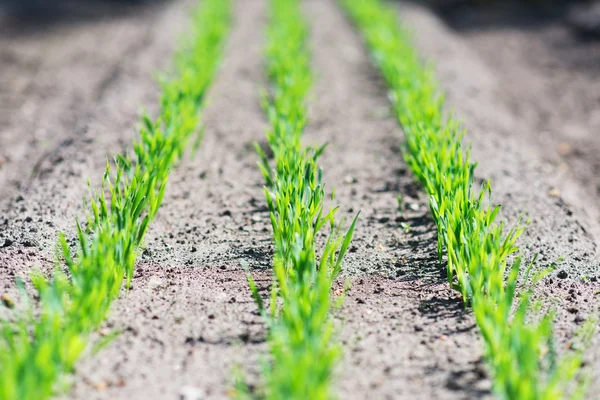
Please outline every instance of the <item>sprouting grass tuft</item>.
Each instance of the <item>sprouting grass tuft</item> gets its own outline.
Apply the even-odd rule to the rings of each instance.
[[[132,157],[116,156],[113,172],[107,162],[101,190],[86,202],[89,209],[85,224],[77,223],[78,245],[77,256],[73,257],[64,235],[60,234],[59,246],[66,269],[59,265],[50,279],[39,273],[31,275],[32,282],[39,295],[39,306],[23,291],[24,311],[16,311],[11,319],[0,321],[0,400],[41,400],[66,388],[61,380],[71,373],[77,360],[88,346],[90,334],[99,327],[108,314],[112,301],[119,295],[123,282],[129,287],[133,274],[136,257],[150,222],[155,216],[161,204],[170,170],[186,149],[189,139],[197,129],[200,121],[199,110],[217,69],[230,20],[230,2],[226,0],[205,0],[194,17],[192,30],[184,46],[176,55],[175,75],[161,80],[162,91],[160,115],[155,121],[146,115],[142,119],[139,139],[134,144]]]
[[[422,64],[406,33],[399,24],[396,12],[379,0],[338,0],[361,33],[371,52],[373,62],[380,70],[390,90],[390,98],[406,138],[405,160],[429,194],[430,208],[438,230],[438,250],[440,261],[445,251],[447,258],[447,276],[449,284],[461,293],[466,304],[470,304],[485,343],[486,356],[493,376],[495,392],[500,398],[526,400],[549,400],[581,397],[583,390],[577,381],[582,363],[582,351],[569,352],[559,360],[555,355],[553,343],[553,313],[547,313],[536,319],[532,314],[531,288],[517,292],[517,281],[523,260],[518,256],[509,266],[508,257],[519,250],[515,243],[524,230],[523,226],[518,224],[508,230],[503,222],[496,222],[501,206],[491,207],[491,186],[488,181],[480,191],[474,187],[474,172],[476,164],[471,161],[469,148],[462,145],[462,127],[444,112],[444,98],[439,89],[432,70]],[[532,278],[534,284],[545,275],[546,271]],[[529,280],[531,265],[526,270],[525,283]]]
[[[328,399],[332,397],[330,386],[334,367],[342,350],[334,341],[334,327],[330,317],[332,284],[342,267],[341,263],[351,240],[356,219],[345,234],[341,233],[341,223],[335,221],[336,208],[326,212],[324,208],[325,187],[317,160],[326,147],[304,148],[301,144],[301,136],[307,120],[306,97],[311,86],[310,55],[306,47],[307,27],[301,13],[298,0],[271,0],[267,52],[267,71],[271,86],[264,100],[264,107],[270,123],[267,138],[274,155],[273,166],[258,145],[256,149],[260,157],[259,166],[266,180],[265,194],[270,213],[275,249],[273,264],[274,280],[270,304],[264,304],[250,275],[250,287],[269,328],[270,361],[265,365],[263,375],[264,387],[258,397],[269,399]],[[318,257],[314,240],[325,228],[330,228],[323,249]]]

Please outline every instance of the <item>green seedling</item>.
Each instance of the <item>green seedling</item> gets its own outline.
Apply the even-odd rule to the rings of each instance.
[[[401,228],[403,229],[404,233],[409,233],[411,229],[412,228],[410,224],[403,222],[401,222],[400,225]]]
[[[228,0],[206,0],[193,18],[193,28],[182,49],[176,54],[175,73],[161,81],[162,90],[160,116],[155,120],[146,115],[142,118],[139,139],[134,143],[132,156],[117,155],[114,160],[114,174],[107,162],[101,189],[86,202],[88,213],[85,224],[77,223],[78,252],[74,258],[64,235],[60,234],[59,247],[64,266],[58,265],[53,275],[48,278],[39,273],[33,274],[31,280],[39,296],[39,304],[35,304],[28,294],[22,289],[22,299],[25,303],[24,311],[15,312],[11,319],[0,321],[0,400],[36,400],[45,399],[66,388],[66,378],[73,370],[76,362],[89,346],[91,333],[98,329],[107,316],[112,302],[119,294],[124,281],[128,288],[132,279],[136,258],[149,224],[154,218],[161,204],[170,170],[182,155],[192,134],[196,131],[200,120],[199,111],[202,107],[206,93],[216,71],[230,20],[230,5]],[[114,335],[110,335],[98,343],[96,347],[106,344]]]
[[[491,185],[487,182],[480,191],[474,187],[474,172],[476,165],[470,158],[470,149],[462,144],[463,130],[453,117],[444,112],[444,98],[439,89],[431,67],[424,66],[412,45],[408,34],[399,24],[396,12],[380,0],[338,0],[361,33],[371,53],[372,61],[379,69],[390,90],[390,99],[407,141],[404,156],[412,171],[428,192],[430,208],[438,231],[438,254],[441,262],[444,252],[447,257],[447,278],[450,285],[461,293],[466,304],[471,306],[484,339],[486,355],[494,381],[494,391],[499,398],[525,400],[545,400],[575,398],[583,392],[577,382],[581,365],[582,350],[571,352],[558,361],[552,350],[553,335],[552,312],[536,320],[530,314],[534,309],[531,299],[531,289],[517,292],[517,284],[522,260],[519,256],[508,266],[508,257],[518,251],[516,241],[525,229],[520,223],[508,229],[503,222],[497,222],[500,206],[491,206]]]
[[[301,14],[298,0],[271,0],[266,52],[268,77],[272,87],[263,96],[263,106],[271,124],[266,137],[275,158],[272,165],[260,147],[255,146],[260,159],[259,166],[266,180],[265,195],[270,213],[275,249],[273,265],[274,281],[270,301],[266,305],[260,296],[252,277],[248,275],[250,288],[269,329],[269,344],[271,359],[263,368],[264,387],[257,397],[269,399],[328,399],[332,397],[330,385],[333,371],[342,349],[334,341],[334,328],[330,317],[332,284],[342,267],[341,263],[350,243],[356,222],[356,217],[347,232],[341,233],[341,222],[334,221],[337,208],[325,211],[325,185],[317,161],[325,148],[302,148],[301,137],[307,118],[306,98],[311,85],[310,56],[306,46],[307,26]],[[323,250],[318,257],[314,238],[328,227],[329,231]],[[250,396],[238,383],[238,395],[242,398]]]

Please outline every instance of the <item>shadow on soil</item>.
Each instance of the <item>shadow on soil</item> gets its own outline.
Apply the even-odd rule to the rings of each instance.
[[[465,306],[461,298],[457,296],[458,297],[450,298],[435,297],[421,302],[419,309],[422,314],[435,321],[451,318],[459,318],[463,316],[469,311],[465,309]],[[460,332],[469,330],[474,328],[474,325],[464,328],[453,332]]]
[[[477,388],[478,384],[487,377],[484,359],[480,359],[475,362],[471,363],[470,368],[465,369],[458,371],[451,371],[446,382],[446,387],[448,388],[465,394],[466,398],[473,399],[490,397],[491,391],[486,388]]]
[[[433,322],[441,322],[448,327],[441,333],[449,337],[471,331],[476,328],[476,324],[470,320],[465,321],[472,311],[464,305],[461,297],[451,289],[448,288],[441,293],[421,302],[419,310],[422,315]],[[463,393],[470,399],[485,398],[491,394],[490,388],[480,384],[487,380],[488,376],[483,358],[476,361],[472,362],[465,368],[451,371],[446,380],[446,387],[451,390]]]

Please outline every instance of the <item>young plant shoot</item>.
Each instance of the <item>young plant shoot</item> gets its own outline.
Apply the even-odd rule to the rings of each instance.
[[[506,230],[504,222],[496,222],[501,206],[491,207],[491,187],[488,181],[479,192],[474,186],[474,172],[476,164],[471,161],[469,148],[462,145],[462,129],[459,123],[444,111],[444,98],[439,89],[432,70],[422,64],[406,33],[399,24],[396,12],[380,0],[339,0],[340,4],[361,33],[371,53],[373,62],[379,69],[388,86],[393,107],[406,139],[405,160],[429,194],[431,212],[437,226],[439,259],[447,255],[447,276],[449,284],[461,293],[465,303],[471,305],[478,326],[484,339],[486,356],[492,373],[495,393],[500,398],[515,400],[555,400],[580,396],[583,390],[574,380],[578,378],[583,354],[574,350],[558,361],[553,350],[552,312],[535,319],[528,315],[531,308],[531,289],[517,293],[517,281],[522,263],[521,257],[515,257],[509,265],[509,256],[517,251],[516,241],[525,229],[518,225]],[[533,278],[534,283],[543,277],[543,273]],[[529,275],[529,267],[524,282]]]
[[[65,377],[72,372],[77,360],[88,346],[91,333],[98,329],[106,318],[113,300],[119,296],[124,280],[127,288],[132,279],[136,258],[149,224],[155,216],[161,204],[170,170],[184,152],[193,133],[197,130],[204,98],[217,69],[230,21],[230,2],[226,0],[205,0],[193,19],[193,27],[184,46],[176,55],[174,76],[163,79],[160,114],[154,122],[147,114],[142,119],[139,138],[134,144],[132,157],[116,156],[113,173],[108,162],[100,190],[88,202],[88,215],[85,223],[77,222],[77,254],[74,258],[65,236],[60,234],[59,245],[66,268],[59,265],[50,279],[38,273],[32,276],[32,282],[39,296],[39,305],[23,291],[24,307],[16,309],[12,319],[0,321],[0,400],[42,400],[66,389]]]
[[[332,397],[331,386],[332,375],[341,350],[334,340],[334,327],[330,317],[332,284],[342,267],[341,263],[350,243],[356,219],[344,235],[340,234],[341,224],[335,221],[336,208],[326,212],[324,208],[325,186],[317,161],[325,148],[304,148],[301,144],[301,137],[307,118],[306,97],[311,86],[310,56],[306,46],[307,28],[299,6],[299,0],[271,0],[268,32],[267,67],[271,88],[265,98],[264,107],[270,123],[267,138],[275,159],[272,166],[260,147],[256,147],[261,160],[259,164],[266,180],[265,194],[270,213],[275,249],[273,264],[274,278],[271,302],[268,307],[264,306],[255,284],[249,276],[250,287],[269,328],[270,362],[263,368],[264,387],[261,397],[268,399],[328,399]],[[330,229],[321,254],[317,255],[315,239],[325,227]]]

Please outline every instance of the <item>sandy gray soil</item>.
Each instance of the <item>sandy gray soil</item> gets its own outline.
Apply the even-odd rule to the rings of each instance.
[[[433,59],[443,87],[447,92],[450,105],[464,121],[468,130],[467,139],[472,142],[474,158],[480,163],[478,173],[481,178],[491,178],[494,186],[495,200],[504,206],[504,215],[513,221],[525,211],[531,219],[531,224],[521,242],[524,255],[530,259],[536,253],[540,255],[538,268],[544,268],[560,258],[564,258],[550,277],[541,282],[535,293],[546,302],[554,304],[558,311],[556,332],[563,351],[574,331],[588,316],[598,312],[600,301],[598,297],[599,280],[597,203],[588,194],[588,187],[578,184],[574,174],[561,168],[560,162],[556,162],[555,148],[538,140],[538,118],[528,119],[511,111],[510,106],[515,97],[514,86],[505,82],[510,80],[508,76],[497,72],[486,64],[470,43],[447,27],[427,10],[406,4],[399,11],[412,31],[424,56]],[[587,352],[593,377],[590,398],[597,398],[599,391],[598,366],[600,362],[600,340],[597,332],[592,348]],[[521,77],[521,91],[536,90],[528,85],[529,79],[535,82],[536,70],[529,70],[529,76]],[[539,100],[522,103],[532,110],[541,102],[547,101],[542,93],[538,93]],[[596,137],[592,127],[588,127],[587,138]],[[554,109],[546,105],[546,110],[561,113],[558,103]],[[579,75],[578,80],[585,80],[585,75]]]
[[[202,393],[210,398],[226,398],[232,386],[234,367],[243,367],[250,379],[257,376],[261,354],[265,351],[264,340],[265,333],[239,262],[245,260],[252,266],[267,272],[271,250],[268,214],[263,199],[263,178],[257,167],[253,143],[263,138],[265,125],[259,103],[258,90],[262,77],[261,58],[263,45],[261,28],[264,24],[264,6],[259,0],[236,8],[235,28],[230,37],[222,69],[210,95],[210,104],[205,113],[206,136],[194,161],[188,159],[171,175],[169,193],[148,237],[148,243],[134,281],[134,291],[117,303],[109,324],[127,329],[114,343],[97,357],[88,359],[81,366],[73,398],[113,398],[156,399],[175,398],[186,393]],[[257,283],[265,286],[270,283],[270,274],[256,272]]]
[[[445,16],[451,27],[473,48],[484,63],[502,82],[502,92],[511,113],[528,124],[532,129],[528,136],[536,140],[538,145],[548,149],[545,155],[552,162],[565,161],[561,167],[569,170],[594,197],[600,194],[600,139],[597,133],[600,127],[600,41],[584,40],[573,32],[561,17],[548,13],[532,12],[521,15],[516,8],[508,5],[499,9],[474,9],[458,10]],[[491,24],[482,26],[482,22],[490,20]]]
[[[78,366],[72,392],[64,397],[76,399],[116,399],[227,398],[235,368],[243,369],[250,384],[258,383],[259,361],[265,357],[265,331],[249,293],[241,262],[248,262],[261,288],[269,289],[271,248],[270,227],[252,143],[263,139],[266,122],[259,105],[259,88],[264,87],[262,61],[265,1],[245,0],[236,3],[234,26],[205,114],[206,136],[195,158],[187,157],[172,174],[163,206],[150,231],[136,270],[132,290],[116,302],[107,324],[98,334],[117,329],[123,333],[97,355],[87,355]],[[434,229],[422,190],[415,184],[398,150],[403,137],[388,109],[386,93],[357,36],[331,0],[307,0],[304,9],[310,20],[315,79],[305,143],[330,143],[321,161],[329,189],[336,187],[336,202],[347,219],[362,211],[343,277],[353,283],[343,306],[335,315],[345,352],[337,374],[336,390],[340,398],[443,399],[488,397],[490,384],[481,358],[481,344],[472,318],[444,281],[444,266],[437,265]],[[0,37],[1,92],[0,103],[0,291],[14,294],[14,275],[23,276],[35,266],[48,270],[52,264],[57,229],[73,235],[73,217],[82,215],[81,201],[88,179],[98,182],[106,155],[124,150],[131,141],[140,105],[156,105],[157,88],[152,73],[166,68],[178,34],[183,31],[191,1],[179,1],[135,15],[45,27],[44,33]],[[598,304],[597,205],[590,201],[591,185],[574,170],[578,164],[593,169],[593,162],[572,149],[564,163],[556,154],[563,129],[557,129],[551,147],[539,139],[540,121],[564,119],[563,103],[576,100],[577,91],[568,91],[561,103],[540,106],[534,85],[522,100],[514,94],[519,85],[504,83],[511,75],[502,64],[486,58],[477,39],[453,32],[428,11],[403,4],[398,14],[415,32],[416,41],[425,56],[434,59],[451,107],[465,120],[481,178],[490,177],[509,221],[526,211],[533,221],[522,243],[526,258],[540,252],[540,268],[564,256],[558,270],[538,288],[538,297],[558,303],[557,332],[562,349],[575,329]],[[593,143],[593,128],[583,111],[570,120]],[[600,378],[600,342],[595,344],[588,356],[596,378]],[[521,86],[537,71],[523,61]],[[573,72],[583,87],[590,74]],[[397,208],[396,194],[404,196],[401,212]],[[541,75],[547,81],[560,88],[551,75]],[[597,379],[590,393],[600,392]]]
[[[127,326],[127,330],[112,346],[80,366],[80,380],[87,383],[76,387],[75,398],[88,398],[95,387],[111,387],[96,394],[97,398],[171,398],[188,390],[203,392],[211,398],[225,397],[230,390],[234,366],[244,368],[251,383],[258,382],[257,365],[264,356],[264,331],[250,298],[240,262],[244,260],[253,266],[263,288],[269,283],[270,233],[262,192],[263,179],[256,167],[252,143],[263,138],[265,123],[258,96],[263,74],[261,62],[264,9],[259,2],[237,8],[235,27],[222,69],[211,95],[211,103],[205,114],[206,138],[195,161],[187,161],[174,174],[170,196],[152,233],[144,260],[151,260],[151,267],[136,278],[136,289],[116,305],[110,326]],[[400,142],[394,119],[386,116],[386,100],[357,38],[332,3],[314,1],[307,3],[306,12],[312,17],[314,66],[317,76],[306,143],[331,143],[322,160],[328,182],[337,187],[336,204],[341,204],[348,219],[360,209],[363,216],[346,267],[353,286],[342,310],[337,315],[347,352],[339,372],[341,397],[364,398],[367,392],[382,398],[465,398],[467,393],[458,389],[480,375],[478,340],[471,319],[464,314],[459,299],[440,282],[440,269],[434,258],[434,232],[423,197],[412,181],[396,150]],[[405,193],[407,210],[401,215],[396,209],[396,191]],[[406,235],[399,226],[403,221],[413,226],[414,231]],[[436,350],[446,348],[448,354],[442,359],[435,357]],[[351,101],[356,90],[365,94],[359,101]],[[450,375],[460,377],[454,386],[448,387]],[[139,314],[139,308],[154,311]]]
[[[577,180],[593,200],[600,192],[600,137],[597,133],[600,127],[600,41],[582,40],[565,22],[564,15],[538,11],[534,8],[527,13],[521,12],[509,2],[504,6],[500,5],[488,9],[468,8],[445,14],[445,19],[497,78],[501,84],[500,95],[509,110],[527,129],[526,136],[542,149],[544,159],[558,166],[560,171]]]
[[[56,24],[28,34],[3,34],[0,38],[0,51],[2,55],[0,149],[2,160],[0,167],[0,274],[4,286],[10,285],[6,277],[29,272],[34,265],[46,270],[52,266],[57,230],[73,232],[74,216],[82,216],[82,197],[88,193],[87,184],[89,178],[94,186],[100,179],[107,158],[123,149],[133,139],[134,125],[142,104],[155,105],[158,88],[154,79],[157,69],[165,69],[173,50],[178,32],[183,28],[186,15],[190,3],[180,2],[168,8],[140,9],[136,17],[128,15],[86,24]]]
[[[369,61],[359,39],[333,2],[313,0],[306,3],[306,12],[311,22],[314,67],[317,77],[306,140],[310,143],[328,141],[330,145],[322,159],[326,182],[336,186],[336,201],[348,216],[362,210],[351,252],[346,260],[346,275],[351,277],[352,287],[345,303],[338,315],[346,352],[340,368],[340,398],[387,398],[392,399],[468,398],[485,392],[488,383],[480,380],[479,343],[472,319],[463,309],[460,299],[448,289],[436,256],[434,226],[429,216],[426,198],[414,183],[399,153],[401,137],[394,119],[389,113],[385,91]],[[397,210],[397,193],[404,195],[402,213]],[[412,227],[408,233],[401,228],[402,222]]]
[[[2,68],[0,83],[0,199],[9,199],[16,189],[25,189],[34,176],[44,174],[60,163],[59,149],[70,146],[73,138],[88,135],[89,124],[104,125],[97,129],[103,134],[89,134],[90,140],[103,145],[103,140],[120,136],[126,144],[132,133],[131,119],[140,109],[141,104],[153,104],[155,96],[149,96],[148,89],[140,88],[134,91],[130,85],[145,82],[144,86],[155,90],[153,75],[167,64],[174,45],[175,29],[163,24],[174,16],[171,10],[164,17],[165,7],[136,7],[135,13],[124,10],[118,14],[101,13],[91,21],[72,16],[54,19],[36,24],[32,21],[0,16],[0,64]],[[98,148],[98,153],[102,155],[112,149]],[[114,104],[115,99],[119,100],[120,110]],[[157,28],[162,30],[161,34],[154,32]],[[121,125],[113,120],[120,119]]]

